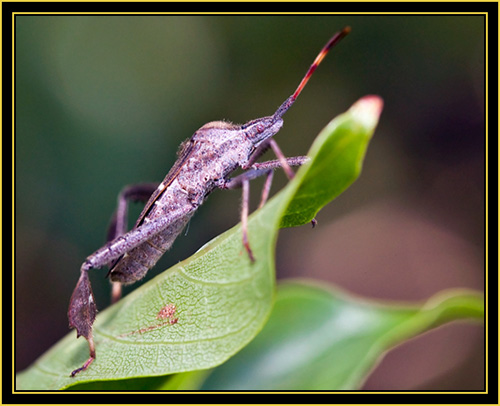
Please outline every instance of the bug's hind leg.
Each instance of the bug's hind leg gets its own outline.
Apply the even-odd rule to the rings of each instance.
[[[146,202],[157,188],[160,183],[142,183],[127,186],[123,188],[118,197],[117,207],[110,222],[107,233],[107,242],[111,241],[127,232],[128,214],[128,207],[130,202]],[[111,303],[114,303],[120,299],[122,294],[122,287],[120,282],[111,282],[112,286],[111,299]],[[114,263],[108,265],[110,269],[113,267]]]
[[[157,188],[160,183],[143,183],[126,186],[122,190],[118,196],[118,202],[117,207],[112,217],[107,234],[107,241],[110,241],[123,234],[127,231],[127,222],[129,202],[146,202]]]
[[[77,337],[83,336],[88,340],[90,356],[83,366],[74,370],[70,375],[73,376],[86,369],[93,362],[96,357],[92,331],[92,326],[95,320],[97,310],[88,275],[88,271],[92,269],[97,269],[112,263],[121,257],[126,253],[135,248],[164,230],[174,222],[183,219],[189,218],[193,213],[196,208],[193,206],[183,207],[170,211],[167,215],[158,217],[129,231],[107,243],[102,247],[86,258],[80,269],[80,277],[71,297],[68,312],[69,327],[77,329]]]

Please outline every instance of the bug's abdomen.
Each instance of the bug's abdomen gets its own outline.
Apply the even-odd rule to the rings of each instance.
[[[178,234],[180,234],[190,218],[185,218],[174,223],[166,229],[142,244],[126,253],[116,264],[110,272],[110,280],[114,282],[120,282],[124,284],[131,284],[143,278],[146,274],[148,270],[152,268],[163,255],[172,245]]]
[[[147,271],[153,267],[163,255],[170,248],[177,237],[182,231],[192,216],[192,213],[170,223],[165,229],[123,255],[110,271],[110,280],[114,282],[120,282],[124,284],[131,284],[141,279],[146,275]],[[192,205],[187,196],[186,192],[178,185],[177,180],[174,180],[159,198],[156,199],[152,205],[150,211],[142,221],[142,225],[160,216],[168,216],[171,212],[183,207]]]

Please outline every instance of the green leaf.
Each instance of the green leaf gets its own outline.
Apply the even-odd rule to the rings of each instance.
[[[81,365],[88,358],[88,347],[85,341],[75,339],[75,333],[69,334],[47,352],[26,371],[17,375],[17,389],[57,389],[84,382],[155,376],[211,368],[224,362],[248,344],[264,326],[272,309],[275,282],[274,251],[279,226],[294,226],[309,222],[321,208],[348,187],[359,174],[367,146],[378,120],[382,107],[382,100],[375,96],[368,96],[355,103],[349,110],[332,121],[319,135],[309,153],[312,161],[301,167],[293,181],[261,209],[250,217],[248,227],[250,244],[257,260],[252,264],[242,246],[240,225],[235,227],[211,241],[191,257],[159,275],[98,315],[94,327],[94,335],[97,357],[90,367],[73,378],[69,377],[70,372]],[[170,324],[156,318],[159,311],[168,304],[175,304],[177,323]]]
[[[371,302],[342,293],[331,288],[297,281],[280,284],[277,299],[270,318],[263,330],[248,346],[227,362],[214,370],[202,386],[203,390],[354,390],[359,389],[380,358],[391,348],[417,335],[451,321],[471,318],[481,322],[484,317],[484,297],[479,293],[461,290],[442,291],[424,303],[407,305]]]

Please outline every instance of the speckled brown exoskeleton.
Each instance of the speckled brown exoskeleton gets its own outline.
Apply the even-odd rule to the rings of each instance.
[[[273,115],[252,120],[241,126],[220,120],[205,124],[189,139],[181,145],[177,161],[160,184],[143,184],[126,187],[119,195],[117,208],[110,226],[107,244],[86,258],[81,267],[81,274],[71,298],[68,314],[70,327],[77,329],[77,336],[84,336],[89,343],[90,356],[83,366],[73,371],[71,377],[88,368],[96,356],[92,327],[97,311],[88,275],[88,270],[109,266],[109,277],[113,284],[112,300],[116,301],[121,296],[121,284],[131,284],[143,278],[147,272],[171,246],[197,209],[214,189],[231,189],[241,187],[243,195],[241,216],[243,233],[242,241],[251,261],[255,261],[247,236],[249,181],[260,176],[267,176],[261,199],[261,206],[267,201],[274,168],[283,168],[288,177],[292,178],[294,173],[290,167],[300,165],[308,160],[305,156],[286,158],[272,137],[280,130],[283,124],[282,116],[293,104],[314,71],[332,46],[339,42],[351,29],[347,27],[332,37],[320,52],[295,91],[277,110]],[[126,232],[127,209],[129,201],[146,201],[145,207],[131,230]],[[256,160],[270,147],[279,159],[260,163]],[[230,179],[229,175],[239,167],[247,172]]]

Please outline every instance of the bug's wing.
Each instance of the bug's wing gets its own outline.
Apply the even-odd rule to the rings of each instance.
[[[184,164],[191,155],[193,153],[196,142],[191,139],[183,144],[183,147],[179,153],[179,157],[164,179],[153,193],[147,202],[144,208],[138,218],[134,226],[135,229],[140,226],[143,222],[145,217],[147,216],[155,202],[160,198],[162,194],[166,191],[168,187],[177,176],[181,169]]]

